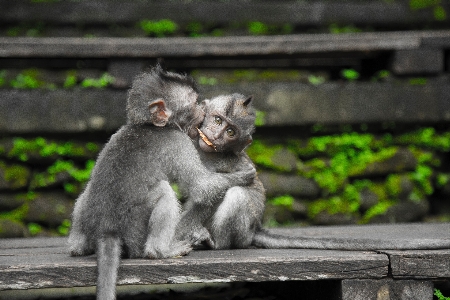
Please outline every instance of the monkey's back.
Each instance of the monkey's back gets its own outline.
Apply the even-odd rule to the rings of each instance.
[[[126,125],[114,134],[100,153],[86,189],[75,204],[80,206],[74,210],[80,215],[80,224],[82,232],[86,234],[91,243],[95,243],[97,239],[105,235],[114,235],[120,237],[126,249],[136,251],[136,247],[142,250],[148,233],[148,220],[157,200],[157,195],[152,191],[162,180],[169,181],[181,174],[176,174],[177,166],[173,165],[174,158],[184,154],[190,155],[195,146],[187,147],[191,142],[186,135],[177,130],[152,126],[130,126]]]

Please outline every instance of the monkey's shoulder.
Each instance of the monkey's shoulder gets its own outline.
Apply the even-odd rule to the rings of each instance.
[[[119,129],[116,133],[112,135],[107,145],[110,147],[114,147],[118,146],[126,147],[128,151],[131,148],[140,148],[144,147],[155,148],[172,148],[176,146],[183,145],[183,146],[192,145],[192,142],[186,134],[175,128],[169,127],[160,127],[149,125],[125,125]]]

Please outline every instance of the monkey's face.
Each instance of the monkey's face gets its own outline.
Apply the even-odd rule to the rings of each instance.
[[[233,145],[237,143],[239,139],[240,132],[233,123],[222,114],[217,111],[211,111],[206,114],[204,121],[200,129],[199,145],[202,150],[206,152],[224,152],[228,151],[233,148]]]
[[[198,144],[202,151],[209,152],[230,152],[239,153],[252,141],[251,136],[253,129],[254,118],[246,112],[244,112],[244,109],[234,97],[226,96],[220,96],[210,100],[205,100],[202,104],[205,114],[204,120],[199,132]]]

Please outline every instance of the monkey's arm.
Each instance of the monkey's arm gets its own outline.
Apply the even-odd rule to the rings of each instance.
[[[200,177],[191,184],[188,190],[188,198],[184,212],[178,225],[177,233],[176,237],[181,240],[189,240],[193,245],[208,238],[208,233],[204,227],[204,225],[213,215],[217,207],[224,197],[227,190],[234,186],[246,186],[252,182],[253,178],[256,174],[255,170],[252,165],[247,164],[243,169],[234,173],[210,173],[205,176]]]

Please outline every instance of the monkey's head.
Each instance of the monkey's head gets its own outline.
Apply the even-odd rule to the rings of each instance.
[[[237,154],[243,151],[252,141],[252,135],[256,129],[254,124],[256,116],[255,111],[252,106],[252,96],[246,97],[240,94],[233,94],[229,95],[224,95],[216,97],[211,100],[204,100],[201,104],[205,113],[205,117],[200,130],[200,136],[198,140],[199,146],[204,152],[233,152]]]
[[[136,77],[128,94],[127,103],[127,123],[141,125],[145,124],[154,125],[159,127],[168,126],[176,126],[180,128],[192,138],[198,135],[196,129],[203,120],[204,116],[203,110],[197,104],[198,93],[195,82],[190,76],[165,71],[158,64],[148,72],[142,73]]]

